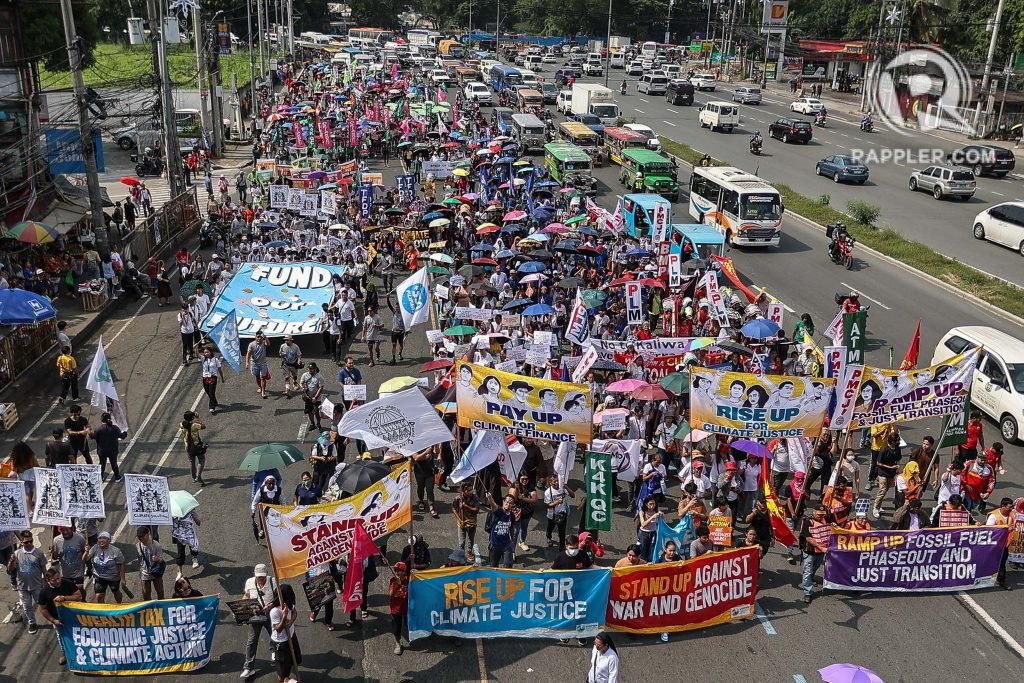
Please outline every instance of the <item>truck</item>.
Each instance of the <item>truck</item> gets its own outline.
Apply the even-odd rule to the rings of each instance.
[[[587,48],[588,52],[592,53],[596,53],[601,56],[605,50],[604,41],[600,40],[595,40],[593,39],[588,41]]]
[[[629,37],[621,36],[609,36],[609,46],[612,51],[623,50],[631,44],[631,40]]]
[[[587,114],[592,114],[601,119],[602,124],[613,125],[619,116],[619,107],[612,97],[612,91],[608,88],[597,84],[583,83],[573,83],[572,92],[571,113],[576,115]]]
[[[465,54],[463,45],[457,40],[453,39],[446,39],[440,41],[438,45],[438,53],[441,58],[445,59],[460,59],[464,58]]]

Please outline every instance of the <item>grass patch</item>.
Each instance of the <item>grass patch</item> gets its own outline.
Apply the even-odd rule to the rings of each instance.
[[[940,255],[927,245],[906,238],[891,228],[881,228],[870,225],[821,201],[822,197],[809,198],[780,183],[773,183],[782,196],[786,209],[821,225],[826,225],[842,219],[849,231],[860,243],[957,288],[1016,316],[1024,317],[1024,290],[984,273],[965,263]],[[664,151],[676,156],[692,165],[698,165],[704,153],[682,143],[661,136]],[[713,159],[715,166],[730,165],[726,160]]]
[[[140,82],[140,77],[146,75],[155,79],[152,55],[152,47],[148,45],[130,46],[105,43],[95,46],[93,65],[83,71],[85,84],[92,87],[139,88],[149,90],[151,86]],[[169,72],[174,88],[197,89],[197,63],[194,49],[189,43],[168,46]],[[220,58],[221,82],[225,89],[230,87],[232,73],[237,74],[239,88],[248,83],[250,79],[248,50],[244,49]],[[49,72],[40,64],[40,81],[45,89],[72,88],[71,72]],[[259,56],[255,55],[257,72],[259,67]]]

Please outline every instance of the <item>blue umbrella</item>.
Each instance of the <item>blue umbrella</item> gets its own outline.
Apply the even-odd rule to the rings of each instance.
[[[770,320],[764,319],[756,319],[750,321],[742,326],[741,331],[746,337],[757,339],[765,339],[776,336],[780,330],[780,326],[776,323]]]
[[[542,206],[535,209],[532,214],[532,218],[540,220],[544,220],[550,217],[554,214],[556,210],[555,207],[547,206]]]
[[[531,305],[533,301],[529,299],[516,299],[509,302],[504,305],[502,310],[511,310]]]
[[[596,237],[598,235],[597,231],[589,226],[584,225],[579,228],[578,231],[581,235],[594,236]],[[321,190],[323,187],[321,185]]]
[[[554,313],[555,309],[551,306],[546,304],[535,304],[528,307],[523,311],[523,315],[530,316],[548,315]]]
[[[437,211],[433,211],[424,215],[421,220],[424,222],[426,222],[440,218],[447,218],[448,216],[441,212]]]
[[[536,183],[535,187],[559,187],[559,183],[555,181],[551,180],[544,180]]]
[[[633,256],[647,256],[653,254],[649,250],[643,249],[635,249],[626,253],[626,256],[632,257]]]
[[[495,163],[502,164],[515,162],[513,161],[517,160],[513,157],[510,157],[506,156],[508,157],[502,157],[498,159]]]
[[[516,256],[518,252],[513,250],[505,249],[499,251],[495,254],[495,258],[500,259],[506,258],[510,258]]]
[[[57,313],[52,304],[48,299],[32,292],[20,289],[6,289],[0,291],[0,324],[10,325],[33,324],[56,317]]]
[[[521,264],[517,270],[521,273],[539,273],[545,270],[544,264],[536,261],[529,261]]]
[[[284,248],[289,246],[287,242],[280,240],[277,240],[266,243],[266,247],[275,249],[278,248]]]
[[[489,252],[494,250],[494,247],[492,245],[485,243],[480,243],[471,247],[471,252],[477,251],[482,252]]]
[[[500,229],[500,233],[510,234],[520,230],[524,229],[524,226],[519,225],[515,224],[506,224]]]

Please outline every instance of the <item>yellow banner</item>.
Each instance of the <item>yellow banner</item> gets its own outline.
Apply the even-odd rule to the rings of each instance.
[[[333,502],[307,506],[265,506],[268,544],[275,562],[277,578],[281,580],[301,576],[315,566],[346,556],[350,552],[354,530],[360,520],[368,534],[375,540],[396,531],[411,521],[410,464],[406,462],[391,471],[390,475],[353,496]]]
[[[528,437],[563,442],[590,443],[592,433],[592,397],[588,385],[547,380],[500,371],[460,360],[456,365],[456,399],[458,424],[463,427],[497,431],[519,437]]]
[[[805,436],[811,437],[819,435],[827,411],[834,384],[834,379],[822,378],[758,375],[700,368],[692,368],[690,373],[691,379],[691,426],[705,431],[747,438],[785,438]]]

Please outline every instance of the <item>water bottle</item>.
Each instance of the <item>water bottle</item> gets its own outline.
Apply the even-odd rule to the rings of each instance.
[[[474,543],[472,548],[474,556],[474,560],[475,564],[479,566],[483,564],[483,559],[480,552],[479,545]]]

